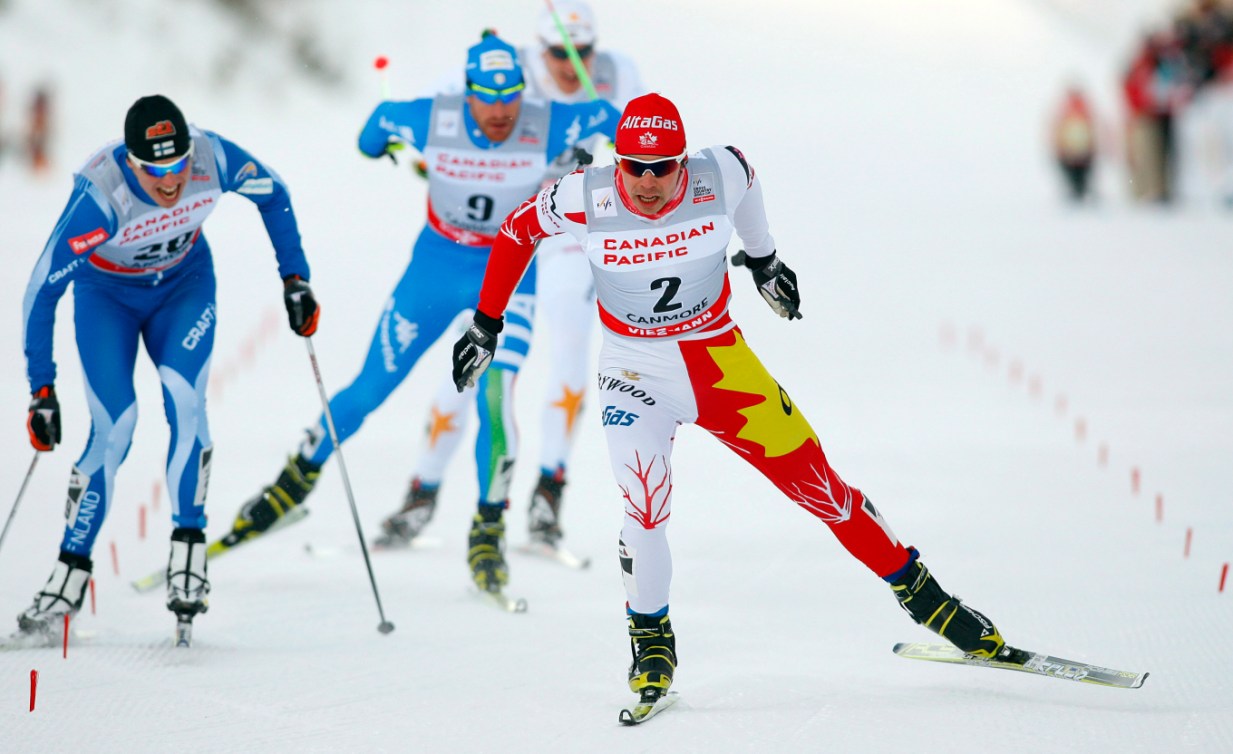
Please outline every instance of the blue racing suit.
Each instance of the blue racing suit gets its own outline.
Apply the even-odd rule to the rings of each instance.
[[[170,436],[166,473],[174,527],[205,528],[204,505],[212,450],[205,408],[205,392],[217,318],[212,256],[201,226],[224,192],[237,192],[257,204],[277,257],[280,276],[297,275],[306,280],[310,276],[288,190],[279,176],[240,147],[214,133],[191,127],[193,150],[191,172],[174,207],[162,208],[142,189],[127,163],[124,143],[116,141],[97,151],[75,175],[74,189],[34,269],[23,301],[23,341],[31,390],[55,383],[56,371],[52,350],[56,305],[73,281],[75,331],[92,425],[88,442],[71,475],[62,550],[88,558],[112,498],[115,472],[128,453],[138,413],[133,378],[139,337],[159,372]]]
[[[364,126],[358,139],[359,150],[369,157],[383,157],[393,145],[409,144],[423,153],[428,169],[427,223],[415,242],[410,264],[386,301],[362,369],[353,382],[329,400],[340,443],[346,441],[406,377],[422,354],[437,340],[459,313],[473,306],[481,284],[492,243],[506,215],[539,190],[551,159],[597,132],[613,138],[620,113],[606,101],[570,105],[523,100],[512,133],[504,142],[492,142],[483,135],[462,95],[444,94],[432,98],[380,102]],[[485,374],[476,393],[481,426],[476,447],[480,504],[504,504],[516,449],[510,394],[515,376],[528,351],[533,317],[534,271],[532,267],[516,290],[491,368]],[[334,450],[322,416],[299,451],[303,457],[316,464],[322,464]]]

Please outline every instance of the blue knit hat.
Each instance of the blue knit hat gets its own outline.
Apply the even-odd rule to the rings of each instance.
[[[493,90],[505,90],[524,82],[523,72],[518,60],[515,48],[494,35],[489,35],[468,50],[466,69],[467,83]]]

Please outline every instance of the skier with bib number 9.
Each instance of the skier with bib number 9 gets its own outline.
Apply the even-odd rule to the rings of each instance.
[[[677,663],[675,636],[669,618],[669,589],[672,567],[666,532],[673,492],[671,457],[676,427],[689,421],[704,428],[766,476],[783,494],[826,524],[849,552],[890,585],[901,606],[916,620],[972,655],[992,658],[1005,643],[988,618],[945,592],[919,560],[916,548],[904,548],[866,495],[843,481],[828,463],[816,435],[785,389],[763,368],[730,316],[726,248],[734,230],[746,246],[742,255],[759,293],[779,316],[798,320],[800,301],[795,274],[778,258],[766,217],[759,180],[739,149],[719,146],[688,153],[683,123],[674,104],[656,93],[632,99],[621,116],[616,137],[616,165],[575,171],[524,203],[505,220],[492,251],[472,326],[454,347],[454,380],[459,389],[476,381],[491,360],[507,302],[542,238],[569,233],[583,246],[594,274],[603,333],[598,380],[611,465],[625,512],[619,545],[632,657],[628,681],[647,711],[669,690]]]
[[[385,302],[363,366],[353,382],[329,398],[339,442],[345,442],[406,378],[419,359],[459,313],[470,306],[481,281],[488,250],[504,216],[539,188],[550,158],[595,133],[615,134],[616,109],[604,100],[571,105],[524,100],[525,79],[514,48],[493,34],[467,50],[465,93],[379,103],[364,125],[357,140],[361,153],[377,160],[409,143],[425,155],[428,173],[427,223],[415,241],[409,265]],[[512,294],[511,327],[496,352],[496,364],[475,397],[481,425],[475,448],[479,496],[468,539],[468,562],[474,583],[482,591],[498,595],[509,578],[504,553],[504,517],[516,448],[511,399],[514,381],[529,348],[535,278],[532,270]],[[241,507],[228,538],[237,543],[258,536],[308,497],[334,448],[322,415],[273,483]]]

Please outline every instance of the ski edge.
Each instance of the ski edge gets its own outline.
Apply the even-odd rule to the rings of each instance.
[[[521,597],[517,598],[510,597],[502,591],[492,592],[484,590],[474,589],[473,592],[481,601],[505,612],[512,613],[527,613],[529,606],[527,600]]]
[[[912,642],[901,642],[894,645],[893,650],[896,655],[910,659],[976,666],[1017,671],[1034,675],[1114,688],[1138,689],[1142,687],[1150,672],[1125,671],[1066,659],[1038,652],[1007,646],[1012,650],[1016,650],[1026,656],[1022,662],[980,658],[969,655],[950,645],[943,644]]]
[[[592,562],[592,558],[580,556],[563,547],[553,547],[543,543],[530,542],[514,547],[515,551],[521,554],[555,562],[575,570],[584,570],[589,568]]]

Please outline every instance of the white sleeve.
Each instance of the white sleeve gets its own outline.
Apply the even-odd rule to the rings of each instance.
[[[537,203],[537,218],[541,229],[547,235],[570,234],[581,244],[585,245],[587,233],[584,170],[577,170],[559,178],[551,187],[540,192]]]
[[[775,243],[770,233],[760,183],[755,172],[736,147],[717,147],[710,148],[720,166],[728,209],[736,233],[740,238],[748,256],[756,258],[770,256],[775,250]]]

